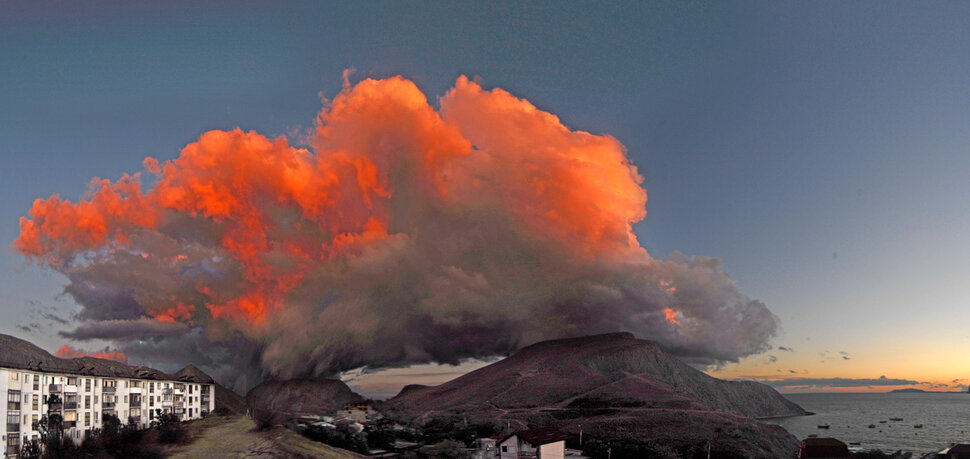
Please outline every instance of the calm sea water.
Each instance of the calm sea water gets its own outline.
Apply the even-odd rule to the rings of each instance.
[[[900,450],[921,454],[940,450],[954,443],[970,443],[970,394],[788,394],[784,396],[816,415],[774,419],[765,421],[780,425],[800,439],[816,434],[820,437],[835,437],[847,443],[858,442],[863,449]],[[830,429],[818,429],[818,425],[830,424]],[[903,421],[889,421],[890,418],[903,418]],[[913,428],[917,424],[922,424],[924,428]],[[876,428],[867,428],[872,423]]]

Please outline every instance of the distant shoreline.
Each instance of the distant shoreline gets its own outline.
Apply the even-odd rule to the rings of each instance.
[[[885,392],[883,392],[888,394],[899,393],[922,393],[945,394],[966,394],[969,392],[961,391],[929,391],[918,389],[898,389]]]
[[[754,418],[757,420],[764,420],[777,419],[794,417],[807,416],[811,416],[817,414],[814,412],[807,411],[803,414],[792,414],[784,415],[770,416],[760,417]]]

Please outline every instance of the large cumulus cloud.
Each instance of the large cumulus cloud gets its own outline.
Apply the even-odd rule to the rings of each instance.
[[[396,365],[502,354],[538,340],[620,330],[632,331],[689,360],[708,364],[730,361],[765,350],[779,323],[765,305],[744,295],[715,258],[675,254],[664,260],[651,257],[632,232],[632,225],[645,217],[646,194],[639,173],[616,138],[567,129],[557,118],[500,89],[489,91],[462,76],[434,109],[411,81],[398,77],[350,85],[320,112],[308,149],[240,129],[206,132],[171,161],[145,160],[146,174],[127,175],[115,182],[95,179],[87,198],[75,204],[55,196],[34,202],[14,246],[24,255],[67,276],[66,292],[82,307],[77,328],[64,334],[71,339],[110,339],[130,356],[151,360],[194,358],[227,378],[244,375],[249,384],[266,375],[330,374],[364,365]]]

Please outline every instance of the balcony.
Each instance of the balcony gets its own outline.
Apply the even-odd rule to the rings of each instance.
[[[62,403],[52,403],[48,405],[50,411],[57,412],[62,411],[63,405]]]
[[[63,429],[68,430],[66,429],[75,428],[76,426],[76,421],[63,421]]]
[[[139,416],[130,416],[129,419],[130,419],[132,423],[139,424],[141,423],[141,417]]]
[[[207,395],[202,395],[201,398],[201,403],[204,404],[208,404],[210,400],[210,397]]]
[[[6,429],[7,433],[13,433],[20,432],[20,425],[19,423],[11,424],[8,423]]]
[[[116,402],[103,402],[102,404],[102,408],[105,409],[114,409],[116,405]]]
[[[162,389],[162,391],[161,391],[163,395],[172,395],[173,393],[173,389],[171,388],[165,388],[167,389]]]
[[[66,410],[76,410],[78,405],[77,402],[65,402],[63,405],[63,409]]]
[[[49,392],[52,393],[61,393],[62,391],[62,385],[58,384],[50,384],[49,387]]]
[[[116,392],[116,387],[114,386],[106,386],[102,387],[102,392],[105,393],[112,393]]]
[[[180,401],[176,401],[175,403],[174,401],[174,405],[177,409],[178,408],[184,407],[184,402]]]

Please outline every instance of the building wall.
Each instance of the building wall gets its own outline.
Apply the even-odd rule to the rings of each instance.
[[[0,396],[4,397],[0,408],[0,439],[2,439],[3,453],[7,453],[8,438],[14,434],[19,448],[29,439],[39,439],[39,432],[33,429],[33,422],[38,421],[47,412],[46,397],[56,392],[62,400],[60,413],[67,422],[74,422],[73,427],[65,428],[65,435],[79,443],[90,430],[101,428],[101,417],[105,412],[114,413],[124,425],[130,417],[136,417],[139,426],[146,429],[154,418],[155,410],[160,409],[178,414],[182,420],[199,419],[204,412],[211,412],[215,407],[214,385],[187,382],[141,379],[115,378],[40,372],[16,369],[0,368]],[[14,410],[16,404],[7,400],[16,394],[20,398],[20,410]],[[18,416],[16,424],[11,423],[14,413]],[[208,386],[207,395],[203,393],[203,386]],[[75,406],[69,405],[69,400],[74,400]],[[201,402],[206,395],[207,403]]]
[[[518,457],[518,437],[515,435],[513,435],[508,438],[499,444],[499,457],[502,459],[514,459]]]
[[[551,443],[540,446],[538,457],[540,459],[564,459],[565,455],[565,441],[559,441],[557,442]]]

